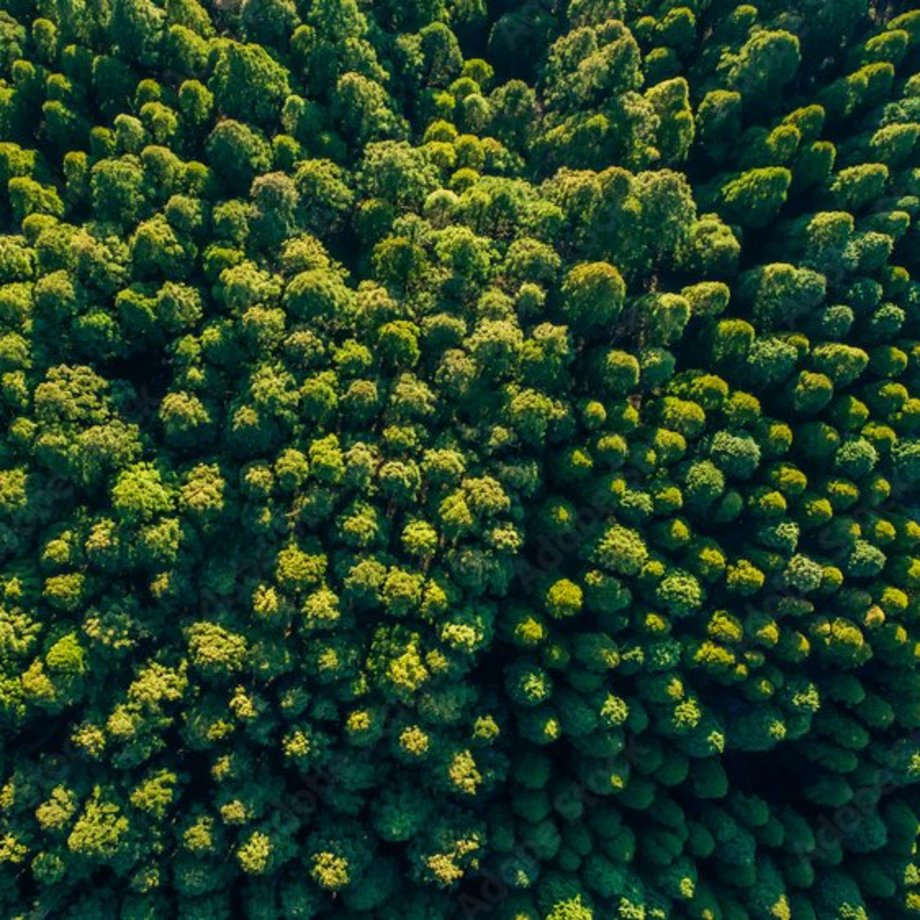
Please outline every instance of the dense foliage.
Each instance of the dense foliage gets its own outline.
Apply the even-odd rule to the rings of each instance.
[[[920,8],[871,0],[346,0],[0,0],[0,497],[0,917],[24,920],[308,920],[314,918],[561,920],[870,920],[920,915],[920,509],[920,232]]]

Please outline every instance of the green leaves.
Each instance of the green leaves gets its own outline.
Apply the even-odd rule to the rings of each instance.
[[[426,920],[489,913],[518,920],[897,916],[917,910],[915,754],[907,736],[920,724],[917,618],[918,342],[917,16],[859,2],[750,4],[440,0],[363,4],[352,0],[40,4],[16,1],[0,23],[0,545],[0,916],[320,918]]]
[[[776,217],[785,202],[792,179],[792,174],[788,169],[781,167],[766,167],[749,170],[723,185],[720,191],[718,201],[723,213],[731,223],[737,223],[747,227],[758,228],[765,226]]]
[[[566,277],[562,285],[563,315],[579,334],[589,333],[601,327],[613,325],[621,312],[625,296],[625,284],[616,268],[606,263],[598,262],[579,265],[572,269]]]
[[[258,124],[270,124],[276,119],[283,101],[290,91],[287,69],[275,61],[265,48],[256,44],[244,44],[226,39],[217,41],[214,46],[215,61],[208,88],[214,95],[218,108],[226,117],[241,120],[251,120]]]
[[[749,104],[767,102],[793,79],[801,61],[800,43],[797,36],[785,30],[752,30],[750,36],[735,55],[728,56],[720,65],[726,72],[727,81],[730,87],[741,92],[743,98]]]

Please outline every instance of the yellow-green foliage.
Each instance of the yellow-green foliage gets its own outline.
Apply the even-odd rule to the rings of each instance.
[[[862,0],[225,0],[4,0],[0,15],[0,918],[375,920],[882,920],[920,915],[920,280],[920,8]]]

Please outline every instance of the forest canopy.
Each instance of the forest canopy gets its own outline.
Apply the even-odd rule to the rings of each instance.
[[[920,230],[920,6],[887,0],[0,0],[0,916],[14,920],[490,920],[869,920],[920,916]]]

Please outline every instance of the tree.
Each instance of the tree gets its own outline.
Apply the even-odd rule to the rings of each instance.
[[[616,268],[606,263],[586,263],[572,269],[564,280],[562,288],[563,303],[562,308],[565,319],[581,334],[589,333],[600,327],[614,324],[622,309],[625,297],[625,284]]]
[[[271,46],[281,51],[285,50],[292,34],[300,21],[295,4],[289,0],[244,0],[240,7],[240,23],[245,39],[253,44]]]
[[[215,172],[227,182],[232,189],[239,191],[247,190],[255,177],[269,168],[271,164],[271,153],[270,148],[263,135],[256,129],[249,128],[246,124],[227,119],[220,122],[208,136],[207,147]]]
[[[391,110],[387,93],[380,84],[357,73],[345,73],[337,81],[332,99],[331,113],[341,127],[343,134],[361,146],[371,141],[378,141],[388,137],[398,136],[403,133],[401,121]]]
[[[262,45],[240,43],[232,40],[220,40],[214,49],[215,61],[207,88],[213,93],[219,111],[227,117],[244,122],[250,118],[259,126],[271,124],[277,117],[284,99],[291,93],[287,70],[272,58]]]
[[[719,66],[724,69],[729,86],[740,93],[743,101],[748,105],[768,100],[783,88],[794,76],[801,60],[800,43],[797,36],[785,30],[772,31],[764,29],[753,32],[736,55],[728,56]]]
[[[101,220],[109,220],[129,226],[134,224],[143,213],[144,205],[144,175],[138,160],[133,157],[122,157],[115,159],[103,159],[94,164],[90,172],[90,180],[93,205]]]
[[[149,0],[142,0],[138,3],[133,3],[128,0],[115,0],[112,5],[111,19],[109,28],[111,36],[120,54],[127,60],[133,60],[145,66],[154,66],[158,63],[161,50],[165,17],[164,10]]]
[[[764,226],[775,218],[785,202],[792,179],[792,175],[789,170],[781,167],[765,167],[748,171],[726,183],[720,190],[719,199],[723,212],[729,221],[756,228]]]

